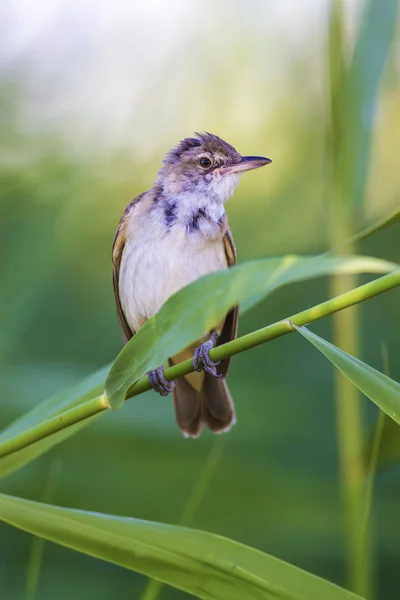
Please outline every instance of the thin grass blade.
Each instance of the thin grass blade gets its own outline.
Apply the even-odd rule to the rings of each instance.
[[[298,327],[294,325],[297,331],[317,348],[321,352],[366,396],[398,424],[400,424],[400,383],[390,378],[372,367],[321,338],[304,327]]]

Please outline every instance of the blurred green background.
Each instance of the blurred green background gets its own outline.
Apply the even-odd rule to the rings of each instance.
[[[0,117],[1,137],[0,194],[0,426],[114,359],[122,344],[114,306],[111,277],[111,244],[122,210],[135,195],[151,187],[164,153],[183,137],[205,130],[218,134],[243,153],[270,156],[274,164],[244,178],[227,209],[240,261],[257,256],[325,251],[329,246],[330,205],[328,141],[329,117],[328,1],[247,1],[185,0],[100,3],[40,0],[33,5],[21,0],[1,5]],[[183,439],[176,428],[171,401],[147,392],[0,483],[1,491],[41,501],[49,482],[55,486],[54,504],[177,524],[215,443],[222,458],[191,525],[241,541],[345,586],[343,518],[338,481],[332,366],[304,340],[292,334],[234,358],[228,381],[236,403],[238,423],[229,435],[217,439],[207,432],[197,441]],[[399,206],[400,174],[400,34],[396,35],[385,70],[376,115],[366,197],[354,227],[359,230]],[[36,598],[138,598],[147,580],[135,574],[46,542]],[[373,511],[375,585],[379,599],[398,598],[400,478],[395,454],[387,443],[385,461],[379,473]],[[387,343],[392,378],[400,380],[399,290],[394,290],[361,306],[361,358],[381,370],[381,343]],[[327,279],[285,288],[242,317],[239,328],[243,334],[324,300],[330,293]],[[0,579],[1,598],[23,599],[32,537],[1,524]],[[358,251],[400,263],[400,227],[398,223],[362,242]],[[343,2],[350,56],[363,2]],[[376,409],[364,399],[366,434],[376,418]],[[312,328],[330,340],[332,323],[327,320]],[[185,594],[165,587],[162,598],[185,598]]]

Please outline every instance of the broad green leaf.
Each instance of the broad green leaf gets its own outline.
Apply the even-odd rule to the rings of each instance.
[[[300,333],[318,349],[362,392],[398,424],[400,424],[400,384],[377,370],[358,359],[352,356],[303,327],[294,326],[299,333]]]
[[[214,272],[194,282],[170,298],[162,307],[158,313],[148,320],[145,324],[123,349],[112,366],[106,382],[106,393],[112,408],[118,408],[123,404],[126,392],[130,386],[148,371],[155,368],[213,328],[220,322],[228,310],[240,303],[244,311],[283,285],[333,273],[386,272],[395,268],[393,264],[366,257],[338,257],[316,256],[309,257],[288,256],[276,258],[267,258],[249,261],[228,270]]]
[[[319,600],[361,600],[357,596],[335,585],[261,552],[218,535],[176,526],[128,518],[57,507],[0,494],[0,519],[20,529],[70,548],[141,573],[204,599],[221,600]]]
[[[209,454],[208,458],[185,506],[178,523],[181,526],[189,526],[196,512],[199,507],[221,461],[224,448],[227,439],[219,437],[214,440],[213,446]],[[156,600],[160,595],[163,585],[160,580],[150,579],[147,584],[142,593],[139,600]]]
[[[226,271],[213,273],[192,284],[171,298],[153,318],[149,320],[122,352],[111,370],[111,392],[115,386],[118,395],[113,407],[125,396],[125,389],[147,371],[159,365],[181,348],[200,336],[200,332],[206,331],[221,319],[228,308],[240,301],[244,301],[244,310],[282,285],[289,283],[332,273],[365,272],[389,272],[397,267],[390,262],[367,257],[302,257],[288,256],[278,258],[254,260]],[[79,405],[103,392],[107,366],[74,388],[40,404],[3,431],[0,437],[0,444],[5,441],[62,412]],[[8,456],[0,459],[0,477],[15,471],[101,416],[98,415],[74,425]]]

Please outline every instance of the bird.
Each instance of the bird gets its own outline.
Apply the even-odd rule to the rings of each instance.
[[[167,153],[152,188],[133,199],[125,209],[115,234],[112,252],[113,282],[117,313],[124,343],[128,342],[135,334],[160,308],[177,291],[210,272],[231,267],[236,264],[236,251],[225,210],[225,203],[235,190],[243,173],[270,164],[271,159],[260,156],[243,156],[231,145],[216,135],[205,132],[182,140]],[[164,365],[148,373],[149,386],[164,397],[172,391],[177,424],[184,437],[198,438],[205,425],[214,433],[227,432],[236,421],[234,405],[226,381],[230,358],[214,363],[209,356],[210,349],[236,338],[238,323],[238,307],[234,307],[218,326],[175,356],[168,359],[169,366],[192,357],[193,372],[173,382],[167,381],[164,375]]]

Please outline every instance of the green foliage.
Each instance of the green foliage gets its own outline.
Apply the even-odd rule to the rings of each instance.
[[[349,196],[355,204],[361,204],[364,200],[369,168],[368,170],[372,143],[372,138],[379,95],[380,84],[393,41],[396,28],[399,4],[397,0],[386,0],[383,11],[381,0],[368,0],[363,13],[354,53],[348,73],[347,82],[347,118],[342,133],[348,136],[349,149],[346,155],[350,162],[347,166],[347,171],[352,178],[349,189]]]
[[[333,345],[305,328],[296,327],[297,331],[300,333],[328,358],[351,382],[363,393],[398,424],[400,424],[400,384],[392,379]]]
[[[122,351],[113,364],[104,384],[111,408],[119,408],[124,402],[128,388],[145,373],[165,361],[168,356],[172,356],[219,322],[227,311],[237,303],[244,303],[246,309],[260,300],[261,295],[267,295],[283,285],[331,273],[368,272],[391,272],[396,266],[389,262],[368,257],[334,257],[320,256],[304,258],[289,256],[288,257],[250,261],[229,270],[212,273],[186,287],[168,300],[158,313],[149,320]],[[102,396],[92,397],[103,390],[105,369],[102,369],[71,390],[54,397],[38,406],[5,429],[0,437],[0,477],[9,474],[31,461],[91,423],[104,413],[105,406]]]
[[[366,227],[356,234],[351,238],[344,241],[343,243],[327,252],[327,256],[333,254],[345,248],[352,247],[359,242],[364,239],[384,229],[389,226],[399,222],[400,220],[400,208],[396,208],[395,210],[384,216],[376,222]]]
[[[222,537],[192,529],[128,518],[69,509],[37,503],[0,494],[0,519],[16,527],[79,551],[145,574],[204,599],[231,600],[274,600],[278,597],[283,600],[353,600],[360,598],[332,584],[258,551]]]
[[[244,302],[247,308],[282,285],[328,273],[370,271],[386,272],[394,269],[395,265],[389,262],[368,257],[333,257],[321,256],[304,258],[290,256],[282,258],[257,260],[242,264],[228,271],[212,273],[188,286],[167,301],[160,311],[150,319],[122,351],[112,366],[105,384],[111,407],[118,408],[124,401],[128,388],[145,373],[163,362],[168,356],[172,356],[219,322],[228,309],[238,303]],[[47,400],[4,430],[0,437],[0,476],[8,475],[63,441],[104,414],[104,404],[101,396],[94,398],[95,393],[102,393],[105,369],[101,369],[71,390]]]
[[[193,129],[211,129],[247,153],[270,154],[274,162],[270,172],[245,178],[227,209],[240,260],[265,255],[323,252],[327,247],[342,248],[362,240],[362,252],[400,263],[398,208],[400,138],[396,124],[399,102],[397,61],[387,61],[396,24],[397,0],[368,0],[360,11],[360,28],[349,28],[343,16],[353,2],[332,2],[329,58],[322,60],[326,24],[321,20],[314,30],[307,19],[296,19],[295,10],[304,11],[296,1],[273,47],[274,10],[263,20],[260,6],[250,8],[242,3],[188,3],[195,16],[195,29],[183,18],[181,36],[162,26],[177,42],[172,56],[165,52],[162,37],[140,58],[141,74],[136,67],[137,52],[130,52],[129,75],[125,76],[113,43],[101,47],[122,74],[124,94],[116,89],[112,112],[118,114],[132,87],[143,89],[142,99],[130,106],[125,139],[108,143],[107,116],[90,92],[90,114],[100,111],[102,121],[89,145],[81,134],[79,110],[64,110],[76,95],[76,77],[58,55],[39,50],[40,66],[35,68],[35,55],[41,40],[52,40],[53,30],[28,45],[25,66],[21,53],[0,69],[2,146],[0,213],[0,313],[1,427],[0,446],[34,429],[102,393],[109,366],[79,385],[43,404],[41,399],[74,383],[115,357],[121,345],[112,295],[110,253],[113,232],[126,202],[153,182],[164,149]],[[238,413],[238,424],[228,437],[218,473],[202,493],[192,525],[244,542],[336,582],[345,582],[344,572],[356,554],[343,555],[343,516],[336,488],[348,485],[343,471],[338,475],[331,401],[330,362],[315,363],[315,349],[295,335],[235,357],[228,379]],[[148,521],[178,523],[182,513],[191,512],[208,451],[215,440],[206,434],[193,444],[177,435],[171,401],[147,394],[100,419],[94,416],[0,459],[2,493],[1,509],[25,527],[44,526],[55,534],[55,522],[45,523],[51,508],[14,497],[43,499],[50,464],[61,458],[64,469],[57,485],[55,504],[147,519],[142,521],[106,516],[97,518],[119,526],[127,546],[137,544],[137,571],[150,564],[163,571],[162,581],[205,579],[193,551],[193,572],[167,571],[155,545],[150,556],[144,538],[136,540],[137,529],[154,539],[165,532],[172,546],[182,535],[223,544],[217,536],[179,530]],[[40,599],[139,597],[145,583],[137,574],[47,544],[27,556],[31,538],[4,524],[0,553],[3,596],[21,598],[25,584]],[[367,363],[351,362],[353,378],[381,397],[386,388],[364,364],[380,364],[379,343],[386,340],[397,380],[400,351],[398,323],[399,289],[364,304],[359,313],[361,343],[356,353]],[[359,594],[382,599],[396,595],[400,552],[395,524],[400,494],[395,472],[378,479],[376,532],[371,559],[360,563],[364,580],[381,568],[376,594]],[[230,552],[244,552],[250,561],[249,574],[262,564],[261,580],[271,598],[308,598],[309,584],[320,597],[356,597],[250,548],[223,539]],[[304,285],[294,284],[278,291],[241,318],[242,334],[253,331],[342,292],[327,292],[325,279]],[[382,444],[375,457],[381,468],[400,462],[399,429],[394,419],[385,418]],[[135,7],[135,23],[125,21],[131,39],[154,42],[157,10],[142,28],[141,13]],[[364,527],[367,461],[364,457],[348,469],[362,476],[356,511]],[[122,366],[142,373],[145,366],[166,359],[167,349],[148,347],[145,362]],[[59,131],[53,99],[58,77],[49,76],[52,59],[60,77],[63,102]],[[225,576],[226,588],[239,586],[243,571],[220,570],[211,569],[212,583]],[[113,563],[121,557],[121,548],[102,529],[95,531]],[[348,410],[344,420],[353,441],[357,429],[366,438],[364,423]],[[307,42],[292,37],[291,22],[306,23]],[[96,69],[84,70],[91,61],[83,48],[80,64],[84,78],[92,82]],[[98,89],[114,89],[108,77],[103,53]],[[325,75],[330,69],[331,115],[327,124]],[[155,46],[160,73],[151,72],[145,60]],[[188,597],[176,589],[163,589],[163,597],[175,600]],[[185,341],[180,331],[175,331],[173,339],[166,337],[170,349]],[[355,547],[363,553],[369,548],[363,530]],[[343,312],[346,337],[356,321]],[[90,536],[76,528],[79,544],[90,543]],[[210,13],[218,30],[210,45]],[[369,423],[376,407],[363,401]],[[119,381],[124,391],[132,373],[124,373]],[[135,528],[135,537],[127,539],[124,525]],[[269,56],[284,57],[284,70]],[[328,337],[328,324],[321,321],[322,335]],[[367,226],[377,218],[383,227]],[[99,549],[99,539],[93,541],[93,553]],[[53,507],[53,517],[66,510]],[[330,146],[328,154],[325,139],[328,129]],[[365,230],[352,239],[356,227]],[[164,111],[159,111],[161,89]],[[27,561],[32,561],[25,583]],[[279,577],[283,588],[273,588]],[[118,32],[122,47],[124,30]],[[64,540],[72,533],[63,529]]]
[[[340,598],[342,593],[335,587],[304,573],[299,579],[299,571],[265,555],[257,562],[254,557],[263,555],[242,545],[240,552],[229,551],[240,547],[227,539],[223,543],[213,535],[151,523],[129,519],[79,512],[2,496],[0,500],[0,513],[7,522],[52,541],[138,571],[204,598],[241,597],[272,598],[278,588],[283,598],[318,598],[322,593],[325,597]],[[233,274],[227,281],[218,281],[230,271],[210,274],[200,282],[195,282],[171,298],[154,318],[162,319],[163,311],[170,318],[165,320],[172,330],[175,323],[187,319],[188,325],[196,320],[186,307],[194,307],[199,317],[206,312],[208,294],[199,294],[199,283],[207,284],[211,280],[210,294],[215,288],[223,299],[221,308],[224,312],[241,300],[259,300],[260,288],[256,282],[261,280],[265,261],[260,260],[231,270]],[[65,407],[88,394],[93,387],[99,385],[100,372],[76,388],[72,393],[46,403],[46,408],[55,416],[23,431],[24,422],[31,426],[44,410],[37,410],[36,415],[21,419],[13,431],[20,431],[15,436],[6,438],[0,446],[2,453],[16,449],[23,453],[28,453],[32,444],[33,454],[23,454],[21,460],[25,462],[51,446],[35,448],[42,436],[48,444],[57,443],[64,431],[57,431],[60,421],[69,421],[68,415],[74,413],[69,431],[91,420],[97,415],[88,418],[82,409],[92,403],[97,406],[98,399],[88,400],[62,413],[56,409],[61,403]],[[389,379],[303,329],[293,325],[331,359],[365,393],[393,416],[400,420],[400,386]],[[358,257],[352,260],[323,257],[292,259],[279,262],[275,267],[275,275],[267,290],[297,278],[324,273],[328,269],[335,271],[370,267],[392,269],[393,265]],[[400,284],[400,270],[377,280],[382,286],[376,288],[375,281],[352,292],[355,302],[366,298],[367,288],[383,290]],[[151,362],[160,344],[165,344],[170,353],[178,351],[180,347],[168,346],[168,327],[162,326],[161,337],[155,336],[148,344],[147,351]],[[292,318],[294,322],[308,319],[321,317],[325,313],[315,307]],[[339,297],[321,306],[332,306],[334,311],[342,308]],[[18,451],[11,454],[15,462],[7,465],[9,471],[18,467]],[[206,321],[201,331],[191,331],[191,335],[198,337],[204,329],[210,329],[213,322]],[[120,373],[119,356],[112,367]],[[128,352],[124,354],[124,364],[133,358]],[[202,302],[196,305],[195,299],[200,297]],[[185,346],[193,339],[184,339]],[[139,347],[143,349],[145,345],[142,340]],[[234,286],[235,280],[243,285]],[[214,318],[218,321],[221,317],[217,314]],[[205,583],[200,583],[206,573]]]
[[[380,84],[395,33],[398,8],[398,0],[388,0],[383,11],[380,0],[368,0],[361,16],[361,21],[352,58],[348,58],[346,50],[347,42],[341,1],[333,0],[332,5],[330,31],[330,56],[331,112],[331,156],[334,180],[337,186],[336,202],[347,204],[349,210],[363,202],[367,183],[375,115],[378,103]]]
[[[330,220],[329,227],[332,248],[344,247],[352,237],[355,241],[348,248],[356,254],[355,227],[364,217],[367,186],[369,182],[375,115],[378,105],[380,84],[393,42],[398,11],[398,0],[389,0],[383,9],[380,0],[367,0],[362,10],[353,53],[349,52],[350,42],[348,37],[342,0],[332,0],[329,35],[330,92],[331,118],[329,133],[329,158],[331,173],[328,190],[330,201]],[[337,371],[334,378],[335,400],[337,416],[339,466],[346,532],[346,544],[349,587],[362,595],[371,596],[371,570],[365,567],[365,550],[362,546],[364,525],[363,518],[364,489],[362,455],[364,441],[363,408],[357,390]],[[357,356],[360,352],[359,333],[359,312],[355,309],[347,314],[335,315],[333,339],[336,345]],[[357,286],[357,277],[332,278],[331,294],[335,296]]]
[[[114,363],[107,378],[105,388],[108,399],[112,408],[119,408],[124,402],[127,390],[146,372],[164,363],[168,357],[174,355],[217,325],[229,309],[239,303],[245,311],[266,296],[284,285],[333,273],[376,272],[388,272],[395,268],[394,264],[366,257],[328,257],[324,255],[311,257],[286,256],[281,258],[266,258],[247,262],[225,271],[212,273],[191,284],[168,300],[158,313],[149,320],[123,349]]]

